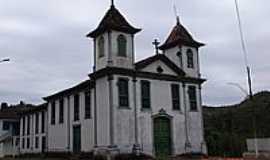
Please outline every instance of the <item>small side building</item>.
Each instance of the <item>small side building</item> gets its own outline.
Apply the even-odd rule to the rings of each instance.
[[[2,103],[0,113],[0,157],[13,156],[19,155],[20,151],[20,112],[26,111],[35,106],[31,105],[22,103],[21,101],[20,104],[12,106],[8,106],[8,104],[6,103]]]
[[[19,118],[20,124],[19,128],[20,141],[20,145],[19,150],[20,154],[29,154],[42,153],[46,151],[47,151],[47,136],[48,132],[47,125],[47,105],[46,103],[21,112],[20,113],[20,120]]]

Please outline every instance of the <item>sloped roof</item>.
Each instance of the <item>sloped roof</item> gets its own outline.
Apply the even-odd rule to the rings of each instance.
[[[58,98],[59,97],[66,96],[70,95],[75,92],[78,92],[85,89],[89,89],[93,87],[93,84],[91,80],[86,80],[82,82],[75,86],[65,90],[61,91],[49,96],[45,97],[42,98],[47,101]]]
[[[169,35],[169,36],[165,42],[165,43],[160,46],[159,49],[163,50],[174,47],[180,44],[191,45],[189,46],[199,47],[204,46],[204,44],[199,42],[195,41],[192,36],[182,24],[178,21],[176,25],[173,29]]]
[[[88,34],[87,37],[91,37],[94,38],[108,30],[114,30],[123,32],[127,33],[134,34],[142,30],[137,28],[136,28],[130,25],[121,13],[112,5],[105,15],[97,28],[93,31]]]
[[[36,107],[36,106],[29,104],[20,104],[12,106],[6,108],[2,108],[0,111],[0,119],[8,119],[15,120],[19,118],[20,117],[19,115],[20,113],[28,111]]]
[[[135,66],[137,70],[139,70],[158,60],[162,61],[163,62],[170,68],[179,75],[184,76],[185,76],[186,73],[174,63],[168,58],[164,55],[162,54],[159,54],[155,55],[151,57],[145,59],[136,63]]]

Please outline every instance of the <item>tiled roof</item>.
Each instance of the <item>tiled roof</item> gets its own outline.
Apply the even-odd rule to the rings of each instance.
[[[110,9],[107,12],[97,28],[93,31],[88,34],[87,37],[91,37],[94,38],[103,33],[106,31],[113,30],[119,31],[127,33],[134,34],[140,31],[141,29],[136,28],[130,25],[121,13],[112,5]]]
[[[169,36],[165,42],[165,43],[160,46],[159,48],[162,50],[163,50],[174,47],[181,44],[190,45],[190,46],[199,47],[204,46],[204,44],[199,42],[195,41],[191,35],[183,25],[178,21],[176,26],[174,27]]]
[[[36,107],[36,106],[29,104],[17,104],[19,105],[10,106],[6,108],[2,108],[0,111],[0,119],[10,119],[15,120],[19,118],[20,117],[19,115],[20,113],[28,111]]]

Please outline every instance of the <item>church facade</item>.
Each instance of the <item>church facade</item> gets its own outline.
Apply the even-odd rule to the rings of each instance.
[[[205,80],[201,78],[200,74],[199,55],[199,49],[203,44],[194,40],[178,19],[176,24],[164,44],[160,45],[159,48],[162,52],[147,58],[139,62],[135,62],[135,46],[134,36],[141,30],[130,25],[116,7],[112,5],[96,29],[88,34],[87,37],[93,39],[94,61],[93,73],[89,74],[90,79],[74,87],[45,98],[48,103],[48,118],[49,122],[48,133],[48,151],[69,151],[78,152],[82,151],[86,152],[90,151],[111,150],[127,153],[137,151],[153,155],[168,155],[194,152],[195,153],[206,153],[206,148],[204,140],[201,93],[201,85]],[[56,123],[59,118],[65,119],[60,123]]]
[[[154,156],[175,155],[186,153],[207,153],[204,137],[201,91],[202,84],[206,81],[200,76],[199,50],[204,44],[197,42],[180,22],[179,18],[165,42],[161,46],[155,41],[156,54],[143,60],[136,62],[135,43],[134,39],[136,34],[142,30],[131,26],[113,3],[96,29],[86,35],[93,41],[94,58],[93,72],[88,75],[88,79],[78,85],[43,98],[47,102],[39,108],[20,114],[20,143],[17,154],[51,152],[71,152],[76,153],[93,151],[97,153],[106,152],[129,153],[133,152],[149,154]]]

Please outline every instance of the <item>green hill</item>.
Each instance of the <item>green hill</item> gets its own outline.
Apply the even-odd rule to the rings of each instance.
[[[216,156],[241,156],[246,150],[246,138],[254,138],[254,118],[256,123],[257,137],[262,138],[266,137],[270,137],[270,92],[265,91],[255,94],[252,100],[246,100],[238,104],[229,106],[217,107],[204,106],[204,112],[205,136],[208,147],[209,155]]]

